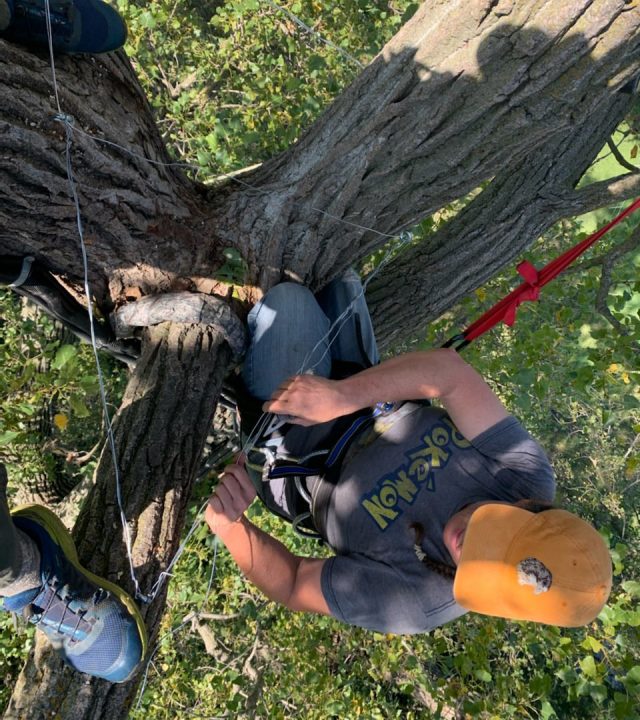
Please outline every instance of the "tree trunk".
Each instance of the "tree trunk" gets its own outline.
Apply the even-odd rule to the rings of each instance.
[[[508,177],[532,156],[552,166],[558,142],[572,134],[581,135],[586,120],[619,112],[617,94],[640,70],[640,7],[624,0],[474,0],[458,3],[429,0],[293,148],[238,179],[251,187],[229,181],[210,191],[186,179],[177,168],[155,165],[86,136],[85,132],[124,146],[128,152],[158,162],[167,158],[143,96],[123,55],[85,59],[59,57],[57,70],[63,111],[75,116],[72,156],[90,246],[91,274],[98,303],[108,311],[132,285],[149,294],[167,291],[182,277],[197,285],[219,268],[223,248],[236,247],[249,265],[248,281],[265,288],[288,276],[318,289],[347,265],[356,264],[401,230],[495,177]],[[59,238],[75,238],[75,209],[70,201],[62,156],[65,146],[61,124],[52,121],[51,83],[47,60],[0,41],[0,71],[5,81],[0,93],[0,185],[10,190],[0,203],[0,255],[30,254],[77,282],[82,277],[76,242],[60,243]],[[481,245],[464,253],[448,253],[455,276],[465,275],[468,266],[497,268],[510,258]],[[581,153],[571,152],[579,161],[562,180],[584,167],[605,134],[595,121]],[[499,226],[488,212],[473,236],[492,237]],[[420,250],[423,265],[432,265],[431,247],[442,247],[437,237],[429,237]],[[532,241],[529,235],[504,237],[514,255]],[[463,283],[459,292],[446,293],[449,303],[470,289]],[[438,297],[444,289],[430,283],[430,297]]]
[[[115,433],[124,507],[131,531],[135,572],[143,593],[148,593],[155,581],[174,555],[179,544],[187,504],[221,385],[233,355],[223,335],[205,326],[163,323],[145,332],[142,356],[129,383],[115,423]],[[53,717],[72,720],[126,717],[142,675],[125,684],[116,685],[72,672],[55,656],[47,642],[39,639],[34,657],[23,670],[5,717],[35,720]],[[88,568],[133,592],[116,497],[115,484],[111,455],[108,446],[103,452],[93,486],[74,529],[80,560]],[[166,584],[156,599],[141,609],[153,644],[165,606]]]

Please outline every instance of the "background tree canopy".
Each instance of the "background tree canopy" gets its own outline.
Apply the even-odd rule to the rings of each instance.
[[[470,616],[423,637],[397,638],[345,627],[327,618],[294,615],[271,604],[244,582],[222,547],[219,551],[210,589],[213,541],[203,525],[194,536],[174,574],[146,687],[134,704],[132,718],[302,717],[307,718],[634,718],[640,701],[640,585],[638,581],[640,525],[640,281],[640,232],[633,217],[604,240],[577,267],[543,290],[541,304],[523,306],[514,330],[499,328],[464,352],[549,452],[558,474],[559,503],[595,522],[609,541],[615,566],[614,593],[598,621],[585,629],[565,630]],[[131,32],[127,49],[171,156],[209,189],[224,188],[225,175],[268,160],[298,141],[334,98],[346,88],[419,7],[406,1],[274,2],[267,0],[120,2]],[[465,118],[473,111],[461,101],[443,122],[460,129],[444,144],[443,157],[459,158],[443,171],[453,185],[433,177],[435,210],[414,227],[414,243],[370,291],[381,337],[391,353],[441,344],[519,281],[512,270],[494,275],[509,249],[487,251],[488,265],[467,273],[446,256],[459,257],[492,206],[490,198],[504,192],[514,207],[495,220],[520,232],[535,234],[537,212],[560,218],[607,202],[561,207],[575,198],[527,195],[527,182],[544,172],[551,187],[554,173],[538,158],[532,136],[522,139],[522,159],[510,158],[509,174],[502,179],[498,160],[490,179],[469,177],[485,148]],[[77,482],[87,484],[98,460],[94,446],[103,434],[92,354],[41,316],[29,313],[9,291],[2,293],[0,459],[8,460],[14,491],[55,501]],[[619,187],[609,179],[637,177],[640,104],[622,92],[626,115],[583,177],[577,190]],[[540,266],[623,208],[620,203],[559,223],[542,235],[526,256]],[[245,246],[237,246],[223,226],[215,279],[240,285],[272,283]],[[1,618],[0,673],[6,678],[0,697],[5,706],[34,633]],[[256,521],[304,555],[319,551],[255,505],[250,512]],[[281,261],[312,285],[323,282],[322,263],[296,257],[289,248]],[[117,408],[127,380],[125,369],[105,357],[110,403]],[[215,483],[215,472],[205,472],[196,483],[187,514],[187,527]],[[365,237],[359,257],[364,273],[374,268],[386,251]],[[161,281],[124,273],[114,293],[140,286],[144,292]],[[425,305],[399,300],[402,278],[425,294]],[[400,201],[402,224],[419,217],[411,206],[417,189]],[[292,235],[304,210],[284,203]],[[531,34],[518,40],[524,56],[541,38]],[[466,228],[458,246],[434,239],[456,235],[456,228]],[[242,177],[260,185],[267,171],[257,168]],[[586,132],[578,112],[570,133]],[[430,278],[442,291],[437,299],[428,295]],[[320,196],[316,187],[306,186],[313,206]],[[485,43],[485,67],[497,72]],[[500,2],[497,10],[508,15],[513,4]],[[379,166],[370,172],[383,178],[388,169]],[[217,216],[232,225],[229,208]],[[430,257],[428,269],[417,267],[421,257]],[[316,254],[329,253],[335,252],[319,243]],[[457,165],[467,168],[456,181]]]

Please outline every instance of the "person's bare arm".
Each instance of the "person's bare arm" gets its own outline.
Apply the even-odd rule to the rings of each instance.
[[[440,349],[410,353],[398,356],[343,380],[334,381],[310,375],[295,376],[284,383],[263,407],[267,411],[290,416],[295,423],[309,425],[329,420],[384,401],[390,402],[423,398],[428,399],[439,398],[455,424],[465,437],[472,439],[507,416],[508,412],[480,375],[453,350]]]
[[[219,536],[247,579],[271,599],[293,610],[331,614],[321,589],[321,576],[324,560],[317,558],[304,558],[293,554],[277,540],[258,528],[247,519],[244,513],[255,497],[255,491],[245,469],[239,464],[228,466],[214,494],[210,499],[205,514],[205,518],[212,532]]]

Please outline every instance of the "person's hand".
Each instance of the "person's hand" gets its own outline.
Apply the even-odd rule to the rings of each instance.
[[[256,491],[244,466],[244,459],[241,455],[236,462],[226,467],[218,485],[209,500],[205,513],[205,519],[212,533],[217,534],[238,521],[252,502],[256,495]]]
[[[358,408],[351,408],[345,395],[340,381],[336,381],[313,375],[297,375],[288,379],[275,391],[270,400],[264,403],[262,409],[266,412],[287,416],[290,423],[307,426],[328,421],[349,413]]]

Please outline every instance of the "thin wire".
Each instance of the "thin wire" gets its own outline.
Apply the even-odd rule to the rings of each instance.
[[[52,30],[51,22],[50,5],[49,0],[45,0],[46,30],[47,30],[49,55],[52,74],[54,92],[57,110],[60,114],[62,113],[59,96],[58,89],[53,51]]]
[[[120,150],[130,156],[160,167],[172,167],[192,170],[198,173],[204,172],[202,167],[190,163],[178,162],[167,162],[150,159],[125,147],[114,142],[89,133],[81,128],[75,127],[76,131],[95,141]],[[317,213],[350,227],[372,233],[390,240],[398,239],[398,235],[383,232],[373,228],[350,221],[313,206],[309,207],[298,201],[291,200],[291,204]],[[226,178],[261,195],[270,195],[271,191],[255,186],[230,173],[220,170],[216,170],[219,176]]]
[[[163,635],[156,643],[145,665],[145,669],[142,682],[139,690],[135,709],[139,710],[142,700],[148,681],[149,666],[153,665],[153,660],[165,639],[172,637],[192,621],[192,618],[198,618],[201,614],[208,601],[215,577],[219,544],[218,536],[214,534],[214,553],[206,592],[203,600],[199,608],[193,616],[183,620],[180,624]]]
[[[80,205],[71,160],[71,150],[73,138],[73,118],[63,113],[60,105],[55,72],[55,62],[53,52],[53,42],[49,0],[45,0],[46,24],[54,90],[58,112],[56,119],[65,126],[65,161],[67,178],[76,213],[76,222],[83,264],[83,287],[87,305],[91,344],[96,366],[102,407],[108,443],[112,457],[116,486],[116,495],[127,553],[130,574],[135,590],[135,597],[144,600],[135,572],[133,561],[132,542],[129,525],[124,511],[117,454],[112,423],[108,407],[104,379],[97,347],[91,290],[89,280],[88,258],[86,249]]]
[[[83,285],[87,306],[89,321],[91,344],[96,365],[100,393],[107,437],[111,453],[116,483],[116,497],[122,525],[124,538],[128,556],[131,579],[134,584],[136,597],[144,600],[135,572],[132,555],[132,541],[129,525],[124,511],[121,486],[121,480],[112,422],[108,408],[104,378],[99,357],[95,333],[95,324],[92,306],[92,294],[88,279],[89,269],[80,208],[71,162],[72,126],[68,119],[60,120],[64,124],[66,133],[66,167],[70,190],[76,209],[76,218],[82,256],[84,279]]]
[[[274,9],[285,14],[299,27],[307,33],[314,37],[319,41],[338,52],[361,69],[365,67],[360,61],[345,50],[322,36],[317,31],[306,24],[298,17],[289,10],[279,5],[271,0],[262,0]]]

